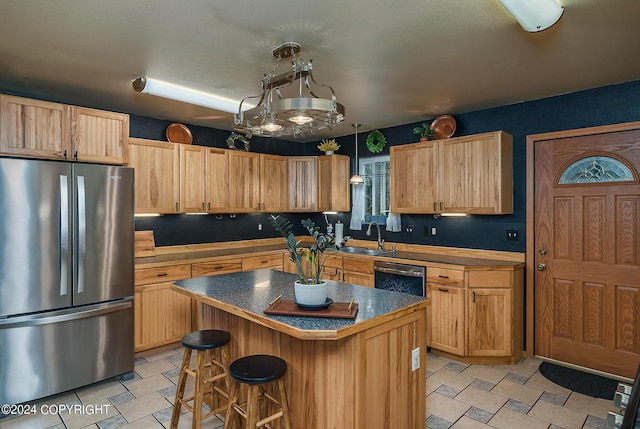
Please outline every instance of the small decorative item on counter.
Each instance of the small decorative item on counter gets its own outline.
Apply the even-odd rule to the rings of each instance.
[[[335,139],[331,139],[327,140],[323,139],[321,142],[321,144],[317,146],[318,149],[325,152],[326,155],[331,155],[341,147],[335,142]]]
[[[420,141],[427,141],[432,140],[434,139],[435,131],[431,128],[429,124],[425,123],[423,123],[421,127],[416,127],[413,129],[413,133],[420,136]]]
[[[374,130],[367,136],[366,144],[371,153],[380,153],[386,144],[386,140],[383,134],[378,130]]]

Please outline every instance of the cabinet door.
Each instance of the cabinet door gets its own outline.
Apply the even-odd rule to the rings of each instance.
[[[180,161],[180,206],[181,212],[189,213],[206,212],[205,201],[206,163],[207,147],[187,145],[178,145],[180,153],[179,157]]]
[[[429,308],[430,328],[430,347],[457,355],[464,356],[465,349],[464,345],[465,339],[465,301],[464,296],[465,292],[464,288],[433,284],[431,283],[427,285],[427,294],[431,300],[431,307]]]
[[[136,352],[180,341],[182,337],[191,331],[191,299],[188,297],[170,289],[170,282],[135,287],[134,328],[134,348]]]
[[[468,346],[468,352],[470,356],[512,356],[512,315],[511,290],[507,288],[471,288],[469,292]]]
[[[395,146],[390,147],[390,210],[395,213],[435,213],[439,211],[437,193],[438,176],[437,153],[437,141],[430,141],[415,144]]]
[[[501,132],[485,134],[440,141],[439,164],[441,176],[439,193],[442,204],[441,211],[480,214],[505,214],[512,213],[512,147],[511,136]]]
[[[69,106],[61,104],[4,95],[0,95],[0,152],[4,154],[55,159],[61,159],[70,158],[70,147]]]
[[[288,162],[287,157],[274,155],[260,154],[260,170],[261,174],[260,185],[260,210],[268,212],[283,212],[287,210],[288,204]]]
[[[349,160],[349,156],[339,155],[332,155],[328,156],[318,156],[318,211],[332,211],[345,212],[350,211]]]
[[[309,156],[308,157],[298,156],[298,157],[288,157],[289,194],[288,203],[289,211],[294,212],[314,212],[318,211],[318,192],[317,169],[317,157]]]
[[[179,150],[178,145],[150,140],[131,138],[129,152],[130,161],[128,165],[135,168],[135,203],[136,213],[179,213]]]
[[[128,163],[129,115],[73,106],[70,109],[71,121],[71,142],[72,158],[80,161],[121,165]]]
[[[234,151],[229,152],[229,211],[232,213],[237,213],[256,212],[258,209],[260,188],[259,159],[259,154],[246,152]]]
[[[228,212],[229,204],[229,159],[227,150],[222,149],[206,148],[207,155],[206,164],[206,188],[207,212],[212,213],[221,213]]]

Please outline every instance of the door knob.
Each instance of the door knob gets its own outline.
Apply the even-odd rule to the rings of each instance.
[[[540,256],[545,256],[547,254],[547,250],[543,248],[540,248],[538,252]]]
[[[537,268],[539,271],[543,271],[546,270],[546,264],[542,263],[540,263]]]

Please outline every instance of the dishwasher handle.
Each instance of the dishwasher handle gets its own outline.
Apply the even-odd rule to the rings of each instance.
[[[416,277],[424,277],[424,273],[423,270],[413,268],[413,267],[405,269],[399,268],[394,268],[376,265],[374,267],[375,271],[377,271],[391,274],[395,274],[403,276]]]

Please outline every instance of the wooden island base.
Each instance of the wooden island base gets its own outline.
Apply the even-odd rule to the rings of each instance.
[[[365,429],[403,429],[425,427],[426,410],[425,311],[415,311],[346,337],[335,340],[302,340],[208,305],[200,304],[200,328],[205,329],[224,329],[232,334],[229,350],[230,360],[251,354],[272,354],[287,360],[288,372],[285,378],[293,428],[336,429],[358,428]],[[411,371],[411,351],[419,347],[421,364],[419,370]]]

